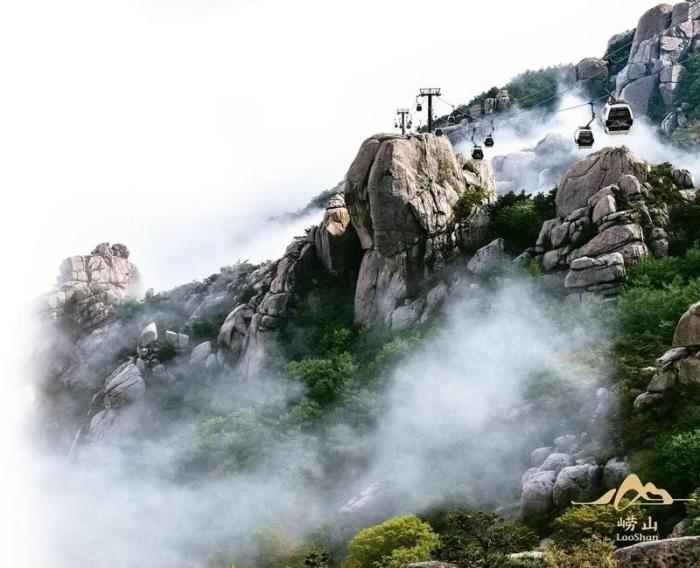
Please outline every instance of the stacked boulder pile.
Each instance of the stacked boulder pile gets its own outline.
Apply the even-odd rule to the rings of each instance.
[[[94,445],[109,435],[126,431],[132,431],[137,428],[144,409],[142,404],[148,383],[152,381],[173,381],[174,377],[160,358],[168,352],[181,353],[188,349],[190,341],[188,335],[167,329],[161,339],[155,322],[150,322],[142,331],[137,340],[135,354],[116,367],[104,381],[100,389],[95,393],[90,401],[87,413],[72,443],[69,454],[73,458],[78,458],[85,447]],[[189,360],[191,366],[206,364],[210,367],[217,363],[213,354],[207,353],[213,359],[203,360],[199,353],[208,342],[204,342],[191,350]]]
[[[626,279],[626,268],[650,254],[659,258],[667,254],[669,245],[669,211],[666,204],[646,203],[652,187],[648,180],[650,166],[624,147],[606,148],[573,165],[562,178],[556,196],[556,217],[543,223],[535,248],[526,254],[537,259],[544,271],[560,275],[567,291],[574,294],[595,293],[606,297],[615,296]],[[676,169],[673,176],[687,188],[693,188],[693,178],[687,170]],[[690,199],[694,196],[694,189],[685,196],[682,189],[679,194]]]
[[[556,438],[552,446],[537,448],[531,454],[531,467],[523,474],[520,507],[520,514],[524,521],[536,521],[547,518],[571,505],[571,501],[582,501],[594,498],[604,490],[616,487],[629,473],[629,465],[624,459],[612,458],[604,466],[596,465],[593,453],[585,448],[587,436],[570,434]]]
[[[647,391],[639,395],[634,402],[635,408],[639,409],[663,398],[665,394],[679,385],[700,385],[700,301],[690,307],[680,319],[675,332],[671,349],[657,359],[655,367],[642,369],[642,374],[651,378],[647,387]]]

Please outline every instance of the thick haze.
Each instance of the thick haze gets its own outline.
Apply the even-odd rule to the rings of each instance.
[[[344,174],[361,141],[375,131],[390,130],[396,106],[411,106],[419,86],[441,86],[446,99],[455,104],[528,68],[535,68],[601,54],[610,35],[634,26],[650,2],[638,0],[565,3],[560,1],[434,2],[176,1],[26,1],[0,4],[0,186],[2,190],[3,289],[0,298],[4,390],[0,420],[3,454],[3,512],[0,549],[5,565],[26,566],[26,546],[40,547],[40,540],[25,513],[36,496],[25,489],[33,466],[20,451],[19,420],[30,401],[20,361],[25,347],[42,338],[27,334],[22,304],[50,285],[63,256],[89,252],[99,241],[126,242],[150,287],[160,288],[201,277],[238,258],[277,257],[295,227],[275,228],[261,221],[274,213],[298,208],[320,190],[333,186]],[[248,233],[256,236],[243,247],[235,236]]]
[[[280,414],[290,393],[286,382],[261,378],[233,385],[228,380],[208,394],[204,372],[187,368],[187,381],[203,385],[188,402],[195,407],[211,396],[224,414],[242,409],[247,417],[238,444],[245,448],[252,431],[256,447],[241,452],[262,454],[247,467],[235,458],[234,443],[217,457],[237,464],[237,473],[203,475],[193,483],[174,483],[179,464],[198,456],[191,440],[201,416],[175,418],[153,404],[148,405],[147,422],[160,433],[146,442],[140,429],[111,432],[93,446],[84,447],[78,463],[67,462],[63,456],[35,455],[33,462],[42,497],[34,511],[42,544],[27,553],[33,566],[60,568],[204,568],[206,559],[221,551],[231,555],[239,565],[256,550],[251,535],[274,526],[295,537],[323,525],[332,527],[333,536],[353,534],[359,523],[377,521],[397,513],[424,511],[443,503],[445,498],[463,499],[476,506],[509,505],[519,500],[519,480],[533,448],[552,443],[552,432],[578,434],[590,424],[600,372],[572,361],[571,352],[597,344],[604,335],[582,304],[552,318],[552,298],[543,298],[532,281],[511,277],[485,287],[465,279],[454,287],[439,331],[399,364],[378,404],[377,428],[371,431],[332,422],[316,432],[287,432],[271,429],[262,416]],[[549,403],[539,411],[520,415],[528,405],[528,387],[538,375],[562,381],[569,405]],[[349,513],[340,507],[368,487],[380,487],[371,500]]]

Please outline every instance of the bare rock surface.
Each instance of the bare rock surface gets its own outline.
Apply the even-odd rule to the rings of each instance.
[[[569,214],[575,210],[588,205],[588,199],[594,195],[599,189],[617,182],[621,176],[631,174],[638,178],[641,183],[646,182],[647,165],[624,147],[620,148],[606,148],[589,156],[571,166],[560,182],[556,198],[557,215],[561,217]]]
[[[139,293],[139,276],[138,269],[129,259],[129,251],[125,245],[119,244],[100,243],[89,255],[73,256],[64,260],[61,266],[55,290],[46,297],[47,306],[52,318],[65,322],[78,330],[90,330],[111,316],[128,295]]]
[[[613,554],[615,559],[618,563],[619,568],[688,568],[700,565],[700,536],[689,536],[691,537],[672,538],[656,541],[639,543],[634,545],[616,550]]]
[[[679,321],[674,335],[673,342],[673,347],[679,347],[700,346],[700,302],[692,305],[684,314]]]

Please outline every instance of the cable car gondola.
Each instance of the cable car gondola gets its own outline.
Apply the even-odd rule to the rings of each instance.
[[[485,137],[484,142],[484,146],[490,148],[494,146],[495,144],[494,137],[493,139],[493,134],[495,129],[493,119],[491,121],[491,132]]]
[[[482,147],[475,142],[474,137],[476,133],[476,128],[472,128],[472,132],[471,139],[473,146],[471,153],[472,159],[477,160],[482,160],[484,157],[484,152]]]
[[[591,119],[587,125],[578,127],[575,132],[574,141],[579,149],[585,149],[590,148],[594,145],[595,139],[591,126],[595,119],[594,104],[592,100],[589,104],[591,108]]]
[[[442,136],[443,134],[443,130],[440,128],[436,128],[435,133],[436,136]]]
[[[602,118],[605,132],[611,135],[624,135],[628,134],[634,122],[634,117],[631,107],[624,101],[611,98],[606,104],[603,109]]]
[[[582,127],[577,128],[575,135],[575,141],[578,148],[581,149],[591,148],[594,144],[595,140],[592,130],[583,125]]]

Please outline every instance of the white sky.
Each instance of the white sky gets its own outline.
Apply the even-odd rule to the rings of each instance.
[[[0,180],[11,217],[4,229],[23,251],[32,250],[33,269],[40,270],[40,289],[46,288],[63,256],[88,252],[99,241],[125,242],[149,284],[161,288],[208,274],[241,255],[277,257],[283,243],[240,250],[233,238],[253,226],[256,239],[265,239],[265,228],[256,223],[259,214],[292,209],[342,178],[361,141],[372,133],[391,129],[396,106],[412,106],[419,86],[441,86],[445,99],[456,104],[526,69],[602,54],[608,36],[631,27],[651,3],[645,0],[568,2],[543,0],[484,2],[448,1],[201,1],[187,0],[55,1],[17,0],[0,8],[0,70],[4,86],[0,91]]]
[[[17,380],[17,357],[24,337],[19,305],[50,285],[60,260],[67,255],[87,253],[100,241],[125,242],[149,285],[159,288],[202,277],[241,257],[278,257],[289,234],[273,235],[261,221],[268,214],[295,209],[314,194],[339,182],[363,139],[376,132],[391,130],[396,106],[412,106],[418,87],[440,86],[447,100],[458,104],[522,71],[602,53],[608,36],[631,27],[651,2],[644,0],[566,2],[561,0],[433,1],[188,0],[8,0],[0,4],[0,186],[2,193],[3,290],[0,296],[3,352],[4,379]],[[31,527],[23,526],[22,482],[29,464],[18,462],[17,400],[5,393],[0,414],[3,455],[3,512],[0,551],[9,560],[2,565],[24,566],[19,549],[31,535]],[[246,233],[253,238],[242,244],[237,238]]]

